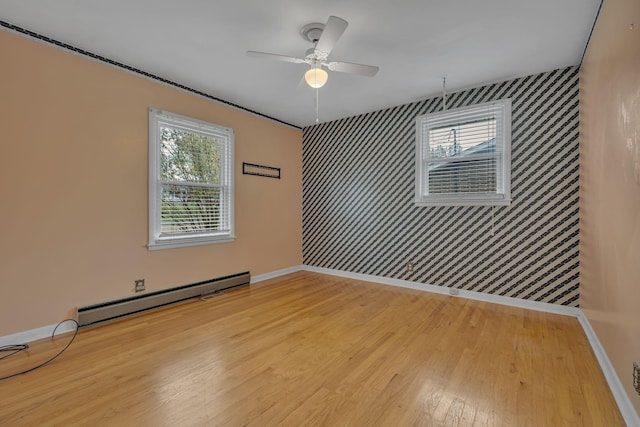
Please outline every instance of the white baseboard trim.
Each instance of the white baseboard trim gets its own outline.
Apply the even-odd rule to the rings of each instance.
[[[578,308],[521,299],[477,292],[459,289],[457,295],[450,295],[450,288],[398,279],[384,277],[343,271],[304,265],[303,269],[307,271],[315,272],[342,277],[401,287],[408,288],[446,295],[462,297],[469,299],[528,309],[564,315],[577,316],[582,312]]]
[[[294,266],[266,273],[254,276],[251,276],[250,283],[251,284],[257,283],[263,281],[282,276],[288,274],[303,270],[303,265],[297,265],[299,266]]]
[[[48,338],[52,336],[54,330],[58,324],[46,326],[26,331],[17,333],[10,335],[0,337],[0,346],[4,346],[18,344],[24,344],[45,338]],[[65,322],[58,327],[57,334],[74,331],[76,327],[72,322]]]
[[[55,324],[13,334],[4,336],[0,336],[0,346],[29,343],[30,342],[45,338],[50,338],[57,324]],[[302,270],[303,266],[299,265],[263,274],[252,276],[250,280],[250,284],[256,283],[281,276]],[[73,331],[76,327],[70,322],[60,325],[55,334]]]
[[[551,313],[576,317],[583,329],[594,352],[622,415],[628,426],[633,427],[640,427],[640,419],[613,366],[581,308],[569,307],[552,304],[463,290],[458,290],[458,297]],[[440,294],[451,295],[448,288],[403,280],[343,271],[311,266],[303,265],[303,270],[314,272],[365,281],[420,290]]]
[[[458,297],[545,312],[576,317],[584,331],[599,363],[618,406],[628,426],[640,426],[640,419],[613,366],[584,313],[578,308],[538,302],[465,290],[458,290]],[[251,284],[256,283],[299,271],[307,271],[395,286],[413,289],[445,295],[450,295],[448,288],[404,280],[304,265],[298,265],[251,277]],[[0,346],[26,343],[41,339],[50,337],[57,325],[50,325],[27,331],[0,337]],[[75,327],[70,321],[59,326],[57,333],[61,333],[73,331]]]
[[[625,421],[628,426],[640,427],[640,417],[634,407],[604,349],[591,326],[583,311],[581,311],[577,317],[589,341],[611,390]]]

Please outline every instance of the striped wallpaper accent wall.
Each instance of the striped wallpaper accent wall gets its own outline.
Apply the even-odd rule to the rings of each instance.
[[[393,278],[575,307],[579,306],[578,210],[578,67],[571,67],[450,94],[447,98],[448,109],[505,98],[512,99],[512,203],[508,206],[416,207],[414,203],[415,143],[415,116],[442,109],[440,97],[308,127],[303,130],[303,260],[306,265]],[[407,271],[407,262],[414,263],[413,272]]]

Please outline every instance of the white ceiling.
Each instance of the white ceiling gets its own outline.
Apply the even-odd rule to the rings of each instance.
[[[331,14],[345,19],[350,23],[328,59],[380,66],[379,74],[371,78],[330,71],[328,83],[319,90],[319,118],[321,122],[347,117],[438,95],[442,92],[442,78],[446,76],[447,92],[578,64],[587,43],[601,0],[263,0],[0,0],[0,20],[4,21],[109,58],[300,127],[315,124],[315,91],[300,82],[307,65],[248,58],[245,51],[252,50],[302,57],[311,44],[300,36],[299,29],[309,22],[325,22]]]

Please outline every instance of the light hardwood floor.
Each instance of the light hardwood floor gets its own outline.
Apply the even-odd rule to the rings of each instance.
[[[227,292],[205,301],[196,300],[112,323],[81,330],[72,346],[59,359],[33,372],[0,382],[0,425],[123,426],[523,426],[625,426],[579,322],[574,318],[306,272],[297,273]],[[37,362],[64,344],[65,337],[36,343],[28,352],[0,361],[0,376]]]

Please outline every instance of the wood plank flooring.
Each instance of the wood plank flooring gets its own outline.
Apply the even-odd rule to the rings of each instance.
[[[579,322],[574,318],[306,272],[300,272],[227,292],[205,301],[196,300],[101,326],[80,330],[75,342],[59,359],[33,372],[0,382],[0,426],[361,426],[625,426]],[[0,377],[35,364],[64,345],[65,337],[35,343],[29,351],[0,361]]]

